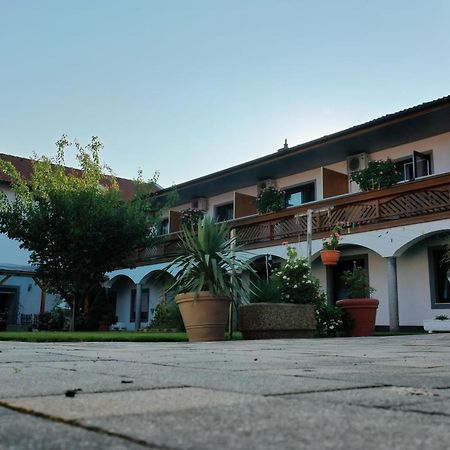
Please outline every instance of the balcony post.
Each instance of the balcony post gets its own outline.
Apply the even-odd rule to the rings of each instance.
[[[387,257],[387,274],[388,290],[389,312],[389,325],[390,331],[399,331],[399,318],[398,295],[397,272],[397,261],[396,257]]]
[[[136,283],[136,287],[135,308],[135,331],[139,330],[141,323],[141,318],[142,298],[142,284],[140,283]]]
[[[313,222],[313,210],[308,208],[307,213],[307,237],[306,235],[307,241],[307,256],[309,267],[311,267],[312,251],[312,244]]]

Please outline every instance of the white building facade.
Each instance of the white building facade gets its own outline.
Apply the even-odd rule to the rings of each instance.
[[[162,227],[165,234],[158,245],[141,253],[135,270],[118,270],[112,274],[108,286],[116,295],[118,320],[131,329],[150,323],[156,305],[164,296],[164,282],[157,276],[176,254],[181,211],[195,206],[219,221],[228,221],[231,229],[235,229],[238,243],[246,248],[255,260],[274,256],[286,258],[286,243],[296,247],[301,255],[306,256],[306,216],[308,209],[313,212],[312,272],[320,281],[330,303],[334,303],[345,295],[340,277],[342,271],[361,265],[368,270],[370,285],[376,289],[374,297],[380,300],[376,326],[393,329],[420,327],[423,321],[441,314],[450,315],[450,273],[448,265],[441,262],[450,234],[450,96],[421,105],[294,147],[281,149],[274,154],[178,185],[179,203],[173,207]],[[364,168],[369,160],[382,160],[388,158],[393,159],[404,180],[389,188],[360,193],[358,186],[350,181],[351,172]],[[345,222],[344,235],[340,245],[342,255],[337,267],[323,267],[319,257],[322,239],[337,222]],[[287,208],[277,213],[257,215],[253,203],[260,190],[269,183],[286,192]],[[136,320],[135,307],[141,303],[141,320]],[[159,194],[163,196],[170,190],[164,190]]]

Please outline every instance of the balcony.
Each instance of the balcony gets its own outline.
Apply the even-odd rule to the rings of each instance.
[[[396,185],[391,188],[354,194],[348,194],[306,204],[299,207],[291,208],[275,213],[256,215],[230,221],[230,228],[235,229],[238,244],[248,249],[306,240],[307,222],[307,211],[312,210],[313,239],[319,239],[327,235],[332,227],[339,222],[344,222],[355,233],[450,218],[450,172]],[[178,233],[172,233],[161,238],[157,244],[137,254],[136,264],[141,265],[170,260],[177,255],[180,243]]]

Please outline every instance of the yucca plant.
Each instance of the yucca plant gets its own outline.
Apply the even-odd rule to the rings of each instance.
[[[236,239],[230,237],[230,230],[226,223],[216,224],[212,218],[205,217],[194,226],[189,227],[183,226],[180,238],[182,243],[181,248],[182,254],[167,267],[166,271],[178,270],[175,276],[175,281],[169,288],[174,288],[181,293],[193,292],[197,294],[201,291],[208,291],[215,295],[226,296],[232,298],[237,294],[241,299],[247,299],[249,292],[249,288],[245,289],[240,273],[245,270],[255,274],[253,267],[242,257],[246,254],[236,244]]]

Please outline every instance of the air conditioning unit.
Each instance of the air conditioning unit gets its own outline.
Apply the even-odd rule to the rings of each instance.
[[[258,194],[263,190],[268,187],[276,187],[277,184],[275,179],[266,179],[258,182],[257,186],[257,190]]]
[[[207,211],[208,207],[208,199],[204,197],[200,197],[198,198],[192,199],[191,203],[191,207],[194,209],[197,209],[203,211]]]
[[[358,154],[347,157],[347,170],[349,174],[360,171],[366,168],[370,159],[369,155],[366,153],[362,153]]]

